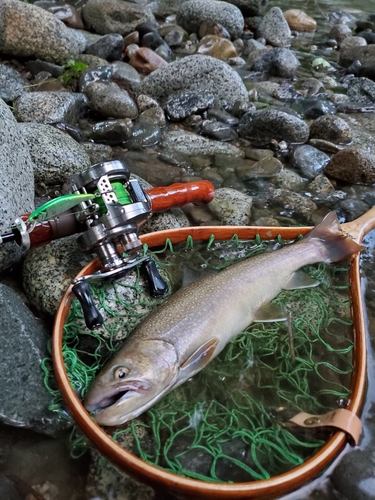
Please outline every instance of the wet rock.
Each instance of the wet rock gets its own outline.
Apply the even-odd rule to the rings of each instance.
[[[159,105],[157,101],[143,94],[139,94],[137,98],[137,103],[139,111],[142,112],[146,111],[146,110],[159,107]]]
[[[137,25],[144,22],[155,22],[155,19],[149,7],[144,5],[122,0],[89,0],[83,7],[82,12],[83,18],[88,27],[92,28],[95,32],[101,34],[118,33],[124,36],[134,32]]]
[[[26,255],[23,266],[23,286],[28,298],[33,306],[42,313],[52,316],[55,314],[58,306],[63,294],[73,279],[84,266],[94,258],[94,256],[83,254],[76,242],[77,235],[53,241],[42,247],[33,247]]]
[[[254,162],[248,160],[247,163],[250,165],[243,165],[236,168],[236,172],[238,176],[241,180],[249,180],[259,178],[264,178],[273,177],[279,173],[283,169],[283,165],[277,158],[271,157],[266,157],[254,163]]]
[[[374,44],[375,42],[375,33],[368,31],[361,31],[357,33],[358,36],[365,39],[368,45],[369,44]]]
[[[132,134],[129,140],[126,145],[128,149],[134,149],[132,150],[140,149],[146,147],[154,146],[160,142],[162,137],[160,128],[158,125],[149,123],[137,123],[132,129]]]
[[[274,48],[261,53],[255,60],[251,67],[251,71],[259,71],[268,73],[270,75],[286,78],[292,78],[300,63],[292,51],[285,48]]]
[[[338,203],[343,200],[347,198],[347,193],[343,191],[339,190],[334,190],[334,191],[327,193],[318,194],[313,197],[313,201],[318,204],[322,204],[326,208],[333,210],[336,208]]]
[[[160,57],[160,56],[150,49],[146,47],[140,47],[130,55],[129,60],[129,64],[141,73],[149,74],[159,68],[162,68],[168,65],[164,58]]]
[[[340,47],[341,51],[344,50],[350,49],[355,47],[359,47],[366,46],[367,44],[366,40],[364,38],[357,36],[348,36],[341,42]]]
[[[361,47],[356,46],[347,48],[340,50],[339,59],[339,64],[346,67],[350,66],[354,61],[359,60],[362,65],[365,65],[373,63],[375,56],[375,45],[369,45]]]
[[[91,109],[105,117],[112,118],[135,118],[138,113],[137,107],[134,101],[130,96],[128,92],[122,89],[114,82],[105,83],[99,82],[94,82],[87,86],[85,92],[89,99]]]
[[[203,156],[219,154],[230,155],[239,157],[243,156],[242,150],[232,145],[208,139],[190,132],[186,132],[181,130],[176,131],[172,131],[163,136],[163,147],[168,150],[179,152],[188,156],[194,156],[201,155]]]
[[[344,217],[346,222],[352,221],[358,218],[366,212],[368,211],[368,205],[362,201],[354,198],[346,198],[345,200],[339,201],[335,207],[338,212],[338,215],[342,215]]]
[[[130,138],[132,134],[132,130],[129,126],[128,120],[124,119],[120,119],[116,120],[110,120],[96,123],[93,127],[90,135],[92,139],[96,142],[111,145],[121,144],[125,142]]]
[[[220,121],[229,125],[234,126],[238,125],[239,121],[237,117],[230,113],[219,107],[212,107],[207,110],[206,115],[208,119],[214,119]]]
[[[332,114],[336,113],[336,106],[332,102],[319,99],[305,99],[299,102],[302,113],[305,118],[311,119],[315,119],[321,116]]]
[[[304,179],[298,174],[294,170],[288,169],[284,169],[276,175],[272,180],[277,187],[293,191],[297,191],[301,189],[304,183]]]
[[[267,42],[274,46],[279,47],[284,47],[290,43],[291,36],[291,32],[287,22],[283,15],[282,10],[278,7],[272,7],[263,18],[258,27],[257,34],[258,37],[265,38]]]
[[[104,66],[100,66],[92,68],[89,68],[81,73],[78,83],[78,87],[80,92],[85,93],[89,85],[96,82],[109,83],[111,77],[113,72],[113,67],[107,64]]]
[[[287,22],[290,29],[295,31],[302,32],[312,32],[316,30],[317,23],[313,18],[307,15],[304,11],[297,9],[289,9],[291,10],[284,11],[283,14]]]
[[[340,146],[329,141],[322,139],[311,138],[309,141],[309,145],[310,144],[318,149],[327,153],[336,153],[340,151],[344,148],[344,146]]]
[[[0,101],[0,121],[1,125],[0,140],[0,197],[1,201],[0,210],[0,234],[6,232],[14,222],[19,215],[30,212],[34,210],[34,175],[33,170],[34,166],[30,154],[27,143],[18,124],[9,108],[1,98]],[[0,245],[0,273],[5,270],[20,259],[21,255],[19,247],[14,243],[8,243],[5,245]]]
[[[309,134],[309,126],[301,119],[281,111],[273,110],[261,110],[254,113],[248,113],[240,120],[239,129],[240,136],[251,141],[254,145],[261,146],[267,145],[274,140],[279,141],[284,141],[292,143],[303,143],[307,141]]]
[[[31,157],[35,165],[34,170],[35,181],[44,183],[48,185],[62,184],[74,173],[80,172],[90,165],[90,160],[83,148],[73,138],[57,129],[48,125],[36,123],[23,123],[19,125],[28,145]]]
[[[76,61],[85,63],[86,64],[88,69],[96,68],[102,66],[104,66],[109,63],[105,60],[96,56],[88,54],[79,54],[76,59]]]
[[[80,143],[86,152],[90,159],[90,165],[108,160],[112,158],[112,149],[110,146],[102,144],[97,144],[90,142],[84,142]]]
[[[309,198],[302,195],[298,193],[284,189],[273,189],[270,193],[270,202],[282,208],[287,210],[291,215],[300,217],[307,222],[311,222],[313,214],[318,208],[316,204]]]
[[[214,0],[206,0],[204,3],[199,0],[188,0],[181,4],[177,12],[176,19],[177,24],[190,33],[194,32],[198,33],[202,22],[207,21],[218,23],[225,27],[233,39],[238,38],[242,33],[244,26],[244,19],[239,9],[235,6],[225,2]]]
[[[103,36],[97,41],[91,44],[86,47],[86,53],[89,54],[94,55],[109,61],[116,60],[120,60],[122,57],[122,53],[124,48],[124,44],[123,37],[119,34],[112,33]]]
[[[268,0],[226,0],[230,3],[236,6],[240,9],[244,16],[258,16],[266,7],[268,3]]]
[[[350,82],[347,92],[348,97],[353,101],[360,103],[364,105],[373,105],[375,102],[375,82],[367,78],[362,77],[358,78],[353,78]]]
[[[332,157],[325,170],[325,174],[331,177],[355,184],[373,184],[375,181],[375,155],[360,149],[348,148],[339,152]]]
[[[48,334],[19,297],[12,289],[0,283],[0,338],[1,342],[0,361],[2,368],[0,376],[0,421],[8,425],[26,428],[49,435],[55,435],[61,430],[71,425],[70,419],[64,419],[55,412],[49,410],[48,407],[52,401],[52,397],[47,391],[44,384],[44,377],[41,367],[42,360],[48,356],[47,345],[49,338]]]
[[[337,144],[349,144],[352,140],[352,132],[350,127],[345,120],[339,117],[335,116],[326,115],[318,118],[310,125],[310,138],[327,140]]]
[[[234,189],[228,188],[220,188],[215,191],[215,197],[213,201],[209,203],[208,208],[216,218],[220,221],[222,225],[249,225],[250,221],[252,202],[252,198],[249,196]]]
[[[273,156],[273,152],[272,151],[268,149],[264,149],[246,148],[245,150],[245,154],[246,158],[253,160],[258,161],[262,159],[271,157]]]
[[[87,99],[85,94],[65,92],[32,92],[22,94],[14,103],[14,112],[16,119],[20,122],[35,122],[46,123],[63,122],[75,125],[78,120],[87,111]]]
[[[85,38],[79,31],[68,28],[50,13],[34,5],[16,0],[6,0],[0,4],[0,52],[19,57],[33,57],[63,65],[69,59],[74,59],[79,53],[84,51],[86,44]]]
[[[199,92],[204,90],[213,94],[217,103],[224,106],[231,106],[238,100],[243,99],[247,100],[247,90],[240,77],[235,71],[224,62],[209,56],[193,55],[172,62],[167,67],[162,68],[146,77],[142,82],[140,88],[140,93],[145,93],[159,101],[163,104],[178,91],[182,91],[189,90]]]
[[[184,119],[189,116],[197,113],[201,113],[213,105],[214,97],[210,92],[202,92],[186,91],[178,94],[174,97],[168,100],[164,109],[169,119],[173,121],[179,121]]]
[[[237,52],[232,42],[216,35],[205,35],[199,43],[196,51],[198,54],[207,55],[226,61],[231,58],[237,57]]]
[[[350,28],[345,24],[336,24],[334,25],[333,25],[329,33],[329,38],[334,39],[338,42],[340,43],[342,41],[347,37],[352,35],[352,32]]]
[[[117,61],[111,64],[112,71],[111,79],[122,87],[128,88],[132,90],[136,90],[139,86],[141,81],[140,77],[136,69],[129,64],[121,61]]]
[[[330,160],[329,156],[323,152],[315,148],[310,145],[302,145],[296,147],[293,151],[291,157],[291,162],[292,166],[301,172],[303,176],[309,179],[315,178],[318,174],[322,172]]]
[[[200,26],[198,35],[199,39],[203,39],[206,36],[210,35],[214,35],[218,37],[230,40],[230,35],[228,31],[227,31],[225,27],[218,23],[210,21],[203,21],[201,25]]]
[[[65,25],[71,28],[77,29],[84,30],[84,25],[80,13],[76,8],[71,5],[65,4],[63,5],[58,5],[49,7],[48,10],[50,12],[58,19],[64,22]]]
[[[237,140],[238,136],[235,130],[228,124],[223,123],[219,121],[213,120],[203,120],[202,125],[201,131],[202,135],[215,139],[219,141],[226,141]]]
[[[135,27],[139,34],[139,45],[150,49],[155,52],[161,57],[167,61],[170,61],[172,57],[172,51],[168,44],[164,40],[155,27],[150,23],[143,23]]]
[[[30,89],[28,87],[29,83],[26,79],[22,77],[20,73],[11,67],[4,64],[0,64],[0,99],[2,99],[6,102],[10,103],[13,101],[23,93],[28,91]]]
[[[63,66],[51,63],[39,59],[35,60],[26,61],[25,65],[26,69],[31,72],[34,77],[39,73],[43,71],[50,73],[52,77],[56,78],[62,75],[64,71]]]
[[[334,187],[331,182],[325,175],[321,174],[318,174],[313,181],[308,184],[307,189],[311,192],[315,194],[324,195],[333,192],[335,188]]]
[[[162,108],[159,106],[144,110],[139,116],[138,121],[141,124],[148,124],[155,125],[159,127],[164,127],[166,124],[166,120],[164,112]]]
[[[359,77],[365,77],[373,81],[375,81],[375,64],[367,64],[369,65],[361,66],[359,69],[357,75]]]
[[[173,30],[172,28],[165,36],[164,39],[167,44],[171,47],[180,47],[183,43],[186,38],[187,40],[187,34],[184,29],[177,27],[179,26],[175,26]]]

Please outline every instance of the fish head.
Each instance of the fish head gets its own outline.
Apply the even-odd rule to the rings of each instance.
[[[179,369],[177,352],[172,343],[161,340],[147,340],[134,343],[126,344],[113,359],[109,361],[93,382],[84,400],[84,405],[87,411],[94,412],[93,417],[99,425],[110,426],[118,426],[138,416],[150,407],[172,388],[177,379]]]

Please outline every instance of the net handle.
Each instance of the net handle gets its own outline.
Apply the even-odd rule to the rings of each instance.
[[[346,233],[352,237],[358,244],[360,244],[364,236],[373,229],[375,228],[375,206],[374,206],[364,214],[357,219],[351,222],[345,223],[341,225],[341,229]]]

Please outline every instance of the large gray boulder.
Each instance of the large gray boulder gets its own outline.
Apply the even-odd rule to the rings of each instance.
[[[23,136],[19,126],[9,108],[1,98],[0,100],[0,198],[1,202],[0,207],[0,234],[5,232],[19,215],[32,211],[34,208],[34,185],[33,164],[26,141]],[[0,246],[0,272],[2,272],[16,262],[20,258],[21,254],[19,247],[14,243],[8,243]]]
[[[77,30],[67,28],[63,22],[58,19],[51,13],[30,3],[26,3],[18,0],[5,0],[0,3],[0,52],[18,57],[32,57],[55,63],[63,64],[69,59],[74,59],[79,53],[83,52],[86,46],[86,38]]]
[[[185,90],[193,90],[199,92],[204,90],[213,94],[217,103],[224,106],[233,106],[236,101],[241,100],[248,100],[248,93],[239,75],[226,63],[218,59],[208,56],[196,55],[193,55],[174,61],[166,66],[155,71],[146,77],[142,82],[139,89],[139,94],[146,94],[159,101],[164,105],[167,100],[179,92]]]

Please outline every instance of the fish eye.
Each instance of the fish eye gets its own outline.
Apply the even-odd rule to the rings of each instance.
[[[128,373],[128,370],[122,366],[115,371],[115,378],[120,379],[122,379],[126,377]]]

